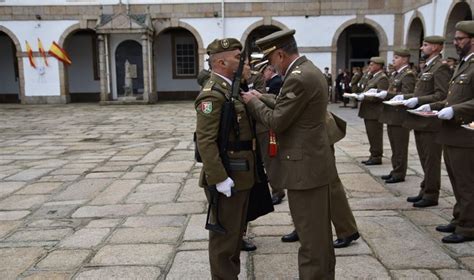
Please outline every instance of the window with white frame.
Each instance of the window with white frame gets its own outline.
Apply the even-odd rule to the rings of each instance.
[[[197,74],[197,50],[196,43],[193,37],[191,36],[175,35],[177,36],[173,36],[173,78],[195,78]]]

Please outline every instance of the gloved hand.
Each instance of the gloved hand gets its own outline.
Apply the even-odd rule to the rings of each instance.
[[[427,112],[431,111],[431,108],[429,104],[424,104],[426,105],[423,105],[419,107],[416,109],[414,110],[416,111],[423,112]]]
[[[452,107],[446,107],[439,111],[437,115],[439,119],[448,120],[452,119],[454,115],[454,112]]]
[[[408,107],[409,108],[414,108],[418,103],[418,98],[414,97],[412,98],[407,99],[409,100],[404,100],[403,102],[404,106]]]
[[[229,177],[227,179],[221,182],[216,184],[216,187],[217,191],[223,194],[227,197],[230,197],[231,195],[231,188],[235,185],[233,180]]]
[[[385,98],[387,95],[387,91],[383,90],[375,94],[375,98],[376,97],[380,99],[385,99]]]
[[[365,97],[364,93],[361,93],[357,95],[356,98],[358,101],[362,101]]]
[[[372,88],[367,91],[365,92],[372,93],[377,93],[378,90],[376,88]]]
[[[404,99],[403,95],[399,94],[400,95],[396,95],[391,99],[389,100],[391,101],[403,101]]]

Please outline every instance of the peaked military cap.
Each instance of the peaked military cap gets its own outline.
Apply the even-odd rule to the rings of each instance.
[[[385,64],[385,60],[381,57],[372,57],[371,59],[370,57],[370,62],[372,62],[378,64],[383,65]]]
[[[405,57],[410,57],[410,51],[408,49],[404,48],[398,48],[394,50],[394,54],[398,56]]]
[[[470,21],[462,21],[458,22],[455,26],[455,29],[463,32],[472,36],[474,36],[474,21],[472,20],[468,20]]]
[[[425,36],[423,40],[428,43],[434,44],[438,44],[442,45],[445,41],[445,38],[443,36],[433,35],[431,36]]]
[[[206,49],[208,55],[210,55],[223,52],[236,50],[237,49],[242,50],[242,46],[238,39],[232,38],[226,38],[224,39],[216,39],[209,44]]]
[[[256,41],[257,46],[260,48],[265,57],[267,56],[273,51],[279,48],[283,47],[292,41],[294,41],[294,39],[293,35],[295,34],[295,30],[293,29],[289,29],[291,30],[283,30],[275,32]]]

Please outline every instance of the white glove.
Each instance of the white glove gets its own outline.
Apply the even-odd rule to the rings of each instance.
[[[376,88],[372,88],[367,91],[365,92],[372,93],[377,93],[378,90]]]
[[[231,195],[231,189],[234,185],[234,181],[229,177],[227,179],[222,182],[216,184],[216,187],[217,191],[223,194],[227,197],[230,197]]]
[[[454,115],[454,111],[453,111],[452,107],[446,107],[439,111],[437,115],[439,119],[448,120],[452,119]]]
[[[391,99],[389,100],[391,101],[403,101],[404,99],[403,95],[399,94],[400,95],[396,95]]]
[[[418,98],[414,97],[412,98],[407,99],[409,100],[404,100],[403,102],[404,106],[408,107],[409,108],[414,108],[418,103]]]
[[[429,104],[424,104],[426,105],[423,105],[419,107],[416,109],[415,110],[415,111],[424,112],[430,112],[431,110],[431,108]]]
[[[387,91],[383,90],[375,94],[375,98],[376,97],[380,99],[385,99],[385,98],[387,95]]]
[[[363,100],[365,96],[364,93],[360,93],[362,94],[358,94],[355,98],[359,101],[362,101]]]

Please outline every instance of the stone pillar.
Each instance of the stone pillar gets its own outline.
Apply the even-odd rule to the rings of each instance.
[[[143,100],[147,103],[149,103],[150,99],[150,91],[149,87],[150,77],[149,65],[148,48],[148,36],[145,34],[141,36],[142,44],[142,48],[143,68],[143,83],[144,87],[143,92]]]
[[[108,79],[106,71],[106,52],[105,47],[104,36],[108,36],[106,35],[98,35],[99,49],[99,65],[100,87],[100,101],[103,102],[108,101],[108,89],[107,87]]]
[[[149,38],[148,43],[148,53],[149,73],[149,78],[150,76],[149,85],[149,92],[150,90],[149,101],[151,103],[156,103],[157,101],[157,95],[155,87],[155,71],[153,53],[153,37],[152,34]]]

